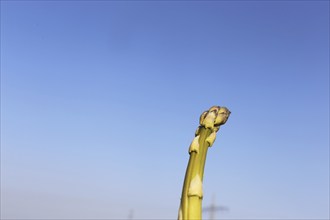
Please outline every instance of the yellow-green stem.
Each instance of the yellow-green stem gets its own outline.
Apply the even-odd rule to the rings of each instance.
[[[202,199],[197,196],[191,196],[193,197],[189,197],[189,204],[188,215],[188,219],[194,220],[198,220],[202,219],[202,208],[200,204]]]
[[[203,179],[204,169],[205,165],[207,152],[209,145],[206,141],[206,138],[210,135],[212,131],[203,127],[201,132],[202,134],[201,133],[200,147],[201,145],[200,152],[199,164],[200,166],[198,168],[198,173],[201,178],[202,181]],[[202,135],[203,133],[203,137]]]
[[[182,219],[188,219],[188,198],[187,193],[188,195],[189,184],[191,180],[191,178],[192,170],[194,166],[193,164],[195,160],[196,154],[196,152],[192,152],[190,156],[190,157],[187,168],[184,182],[182,194],[181,199],[181,205],[180,210],[182,214]]]
[[[203,194],[202,183],[207,152],[208,148],[212,145],[215,139],[215,135],[221,125],[225,124],[230,114],[230,112],[227,108],[218,106],[213,106],[207,111],[203,112],[200,118],[200,126],[197,131],[195,135],[196,136],[190,146],[189,151],[190,156],[185,176],[181,199],[180,207],[179,212],[179,220],[202,219],[202,202]]]
[[[195,182],[190,181],[188,192],[188,218],[186,219],[201,219],[202,213],[202,197],[203,199],[202,182],[203,168],[205,164],[206,154],[208,149],[208,145],[206,141],[207,137],[211,134],[211,130],[207,128],[203,127],[201,127],[199,135],[200,135],[199,140],[199,151],[196,155],[195,160],[195,162],[193,162],[193,166],[191,174],[191,179],[195,179],[196,178],[200,180]]]

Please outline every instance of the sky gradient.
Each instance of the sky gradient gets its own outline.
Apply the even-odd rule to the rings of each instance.
[[[218,133],[216,143],[209,149],[205,169],[203,206],[209,206],[214,194],[217,204],[229,207],[230,211],[217,213],[219,219],[329,219],[329,1],[94,1],[1,1],[1,219],[80,219],[84,218],[127,219],[131,213],[135,219],[176,219],[184,175],[188,160],[188,148],[198,124],[200,113],[214,105],[227,106],[232,113],[228,121]]]

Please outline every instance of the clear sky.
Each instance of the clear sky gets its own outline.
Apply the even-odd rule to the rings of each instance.
[[[177,218],[183,180],[188,158],[188,148],[198,124],[200,114],[213,105],[227,106],[232,113],[226,125],[221,128],[214,146],[209,149],[205,170],[203,206],[209,206],[215,194],[217,204],[227,206],[230,211],[217,213],[219,219],[329,219],[329,1],[308,1],[1,1],[1,218],[16,219],[125,218],[131,215],[136,219]]]

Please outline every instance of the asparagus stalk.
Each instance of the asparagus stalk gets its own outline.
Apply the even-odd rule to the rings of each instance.
[[[231,112],[226,108],[226,107],[214,106],[207,111],[203,112],[200,118],[200,125],[195,133],[195,137],[192,142],[189,148],[189,152],[190,156],[185,176],[182,193],[179,214],[178,220],[183,220],[202,219],[202,202],[203,194],[202,185],[206,158],[208,147],[212,146],[215,140],[217,131],[218,131],[221,125],[225,124]]]

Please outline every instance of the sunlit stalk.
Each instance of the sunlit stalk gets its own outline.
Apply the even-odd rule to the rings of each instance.
[[[219,129],[221,125],[225,124],[230,114],[230,112],[226,107],[214,106],[207,111],[203,112],[200,118],[200,125],[195,133],[195,137],[192,142],[189,148],[189,152],[190,156],[185,176],[182,193],[178,219],[183,220],[202,219],[202,206],[203,190],[202,185],[206,158],[208,147],[212,146],[214,142],[216,137],[216,133]]]

